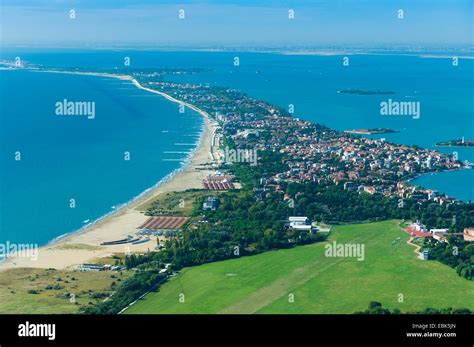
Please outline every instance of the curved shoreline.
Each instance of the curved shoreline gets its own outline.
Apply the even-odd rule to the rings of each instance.
[[[189,183],[183,183],[182,174],[191,174],[190,170],[194,170],[196,166],[215,161],[212,151],[207,152],[207,145],[203,144],[204,140],[211,138],[211,145],[217,126],[211,127],[209,114],[189,103],[177,99],[170,95],[160,91],[143,86],[136,79],[129,75],[123,75],[108,73],[53,70],[29,69],[29,71],[71,74],[112,78],[130,82],[138,88],[161,96],[172,102],[177,103],[191,109],[204,117],[205,130],[201,132],[199,141],[195,148],[191,151],[189,161],[185,162],[180,168],[167,175],[153,186],[147,189],[131,200],[123,205],[116,211],[111,211],[97,219],[92,223],[81,228],[71,233],[63,235],[46,247],[41,248],[52,249],[64,243],[69,244],[82,244],[98,246],[101,243],[97,240],[103,241],[121,238],[128,235],[124,232],[118,233],[111,233],[120,228],[119,224],[111,225],[113,220],[117,219],[121,219],[125,216],[129,217],[130,223],[134,222],[135,227],[131,224],[127,225],[128,233],[132,233],[133,230],[144,221],[144,216],[136,208],[140,205],[162,193],[162,192],[183,190],[191,188],[202,188],[199,180],[190,184]],[[135,247],[131,251],[141,252],[154,249],[155,239]],[[193,162],[198,152],[201,152],[208,155],[207,160],[199,163]],[[119,247],[111,247],[107,247],[108,254],[124,252],[123,246]],[[87,235],[89,238],[95,230],[99,236],[92,239],[82,236]],[[172,185],[179,181],[179,186],[172,188],[163,188],[170,184]],[[406,180],[407,183],[414,184],[410,182],[418,177],[416,176]],[[202,175],[205,171],[203,170],[198,173]],[[105,228],[104,225],[109,225],[109,228]],[[107,239],[101,238],[105,235]],[[93,257],[97,257],[96,253]],[[195,176],[198,174],[194,172]]]
[[[431,184],[427,185],[424,183],[420,183],[416,181],[428,179],[432,176],[436,176],[456,172],[464,172],[474,170],[471,168],[462,167],[462,168],[446,170],[428,173],[419,174],[405,181],[408,183],[408,184],[426,189],[435,190],[445,194],[449,197],[458,200],[465,202],[473,201],[468,195],[464,196],[463,194],[459,194],[459,192],[449,192],[442,188],[439,188],[439,184]]]
[[[80,228],[75,230],[56,237],[49,241],[44,245],[40,247],[42,247],[54,245],[62,241],[67,241],[68,238],[86,231],[99,223],[104,220],[115,215],[120,212],[125,208],[130,207],[134,202],[138,202],[142,199],[146,198],[148,194],[152,193],[154,189],[158,188],[162,184],[163,184],[172,179],[174,175],[175,175],[185,168],[188,163],[184,163],[181,167],[174,170],[161,179],[154,185],[146,189],[131,199],[124,203],[120,204],[118,208],[114,209],[114,210],[104,214],[92,221],[86,224]]]
[[[147,217],[136,208],[163,193],[202,187],[202,180],[213,170],[201,169],[206,165],[215,161],[211,148],[217,124],[212,121],[208,113],[191,104],[179,100],[165,93],[142,86],[136,79],[128,75],[120,75],[105,73],[28,69],[35,72],[60,73],[112,78],[129,81],[138,88],[161,96],[170,101],[184,106],[200,114],[204,120],[203,126],[198,141],[180,167],[174,170],[154,184],[116,209],[101,216],[90,223],[78,229],[59,236],[39,248],[37,260],[11,256],[0,263],[0,271],[12,268],[28,267],[39,268],[50,268],[65,269],[98,258],[110,256],[115,253],[134,252],[144,252],[155,249],[156,243],[156,238],[151,238],[150,241],[134,245],[99,246],[101,242],[122,238],[135,231]],[[196,170],[199,166],[201,170]]]

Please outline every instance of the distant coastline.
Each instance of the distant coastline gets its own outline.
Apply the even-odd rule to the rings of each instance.
[[[380,90],[374,91],[370,90],[352,89],[345,89],[343,90],[338,90],[337,93],[340,94],[347,94],[366,95],[391,95],[396,93],[392,91],[378,91]]]
[[[354,134],[369,135],[380,134],[395,133],[400,132],[397,130],[385,128],[375,128],[365,129],[363,128],[361,129],[344,130],[344,133]]]
[[[461,139],[451,140],[447,141],[443,141],[436,143],[435,147],[474,147],[474,140],[466,140],[463,138]]]
[[[206,128],[201,138],[201,142],[190,160],[191,164],[183,166],[181,171],[172,177],[164,184],[159,184],[142,193],[144,195],[124,206],[117,212],[109,216],[104,216],[98,222],[83,229],[78,233],[69,234],[45,248],[47,250],[46,255],[42,254],[41,264],[35,264],[35,267],[52,267],[62,268],[70,266],[96,258],[103,254],[110,254],[119,251],[123,252],[123,248],[109,248],[81,256],[76,255],[71,259],[64,259],[64,255],[58,251],[57,245],[61,243],[79,243],[96,245],[100,242],[112,239],[118,239],[125,236],[141,224],[145,216],[135,208],[140,204],[164,192],[184,190],[191,188],[202,188],[202,180],[198,174],[206,175],[206,170],[196,172],[196,167],[215,160],[206,141],[210,142],[215,129],[208,114],[195,106],[177,99],[170,95],[160,91],[145,87],[130,75],[98,72],[87,72],[47,69],[29,68],[28,71],[84,75],[112,78],[130,82],[140,89],[163,96],[168,100],[187,107],[199,113],[205,118]],[[391,129],[379,128],[363,129],[348,130],[344,132],[365,135],[398,132]],[[133,247],[132,251],[145,251],[156,245],[155,240]],[[371,93],[380,94],[392,93],[394,92],[349,90],[353,94],[363,93],[371,95]],[[69,254],[65,257],[73,256]]]

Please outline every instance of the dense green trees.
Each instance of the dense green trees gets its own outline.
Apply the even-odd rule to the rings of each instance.
[[[437,260],[451,267],[455,268],[458,274],[463,277],[470,280],[474,280],[474,266],[472,260],[474,257],[474,244],[465,241],[460,237],[452,236],[448,238],[448,243],[442,242],[429,238],[424,239],[423,249],[429,249],[429,258]]]
[[[462,308],[454,309],[451,307],[447,308],[438,309],[432,308],[427,308],[421,311],[403,312],[409,314],[473,314],[468,308]],[[390,311],[390,309],[384,308],[380,302],[371,301],[368,306],[367,310],[359,312],[355,312],[355,314],[399,314],[403,313],[398,309]]]
[[[287,248],[296,245],[320,241],[325,239],[324,235],[291,230],[285,226],[285,220],[291,215],[306,216],[315,221],[329,223],[349,223],[393,219],[419,220],[431,228],[446,227],[458,232],[474,224],[474,205],[470,203],[443,205],[426,202],[420,203],[407,199],[401,209],[398,205],[398,199],[376,194],[372,195],[343,189],[343,185],[311,182],[300,184],[282,184],[283,191],[266,190],[257,198],[258,193],[253,189],[262,190],[260,178],[269,177],[282,169],[281,154],[272,152],[259,153],[259,165],[255,167],[241,163],[235,163],[232,167],[236,176],[243,184],[243,189],[239,191],[231,191],[219,195],[221,202],[219,210],[202,212],[199,202],[196,206],[191,223],[182,232],[166,241],[163,249],[159,252],[127,256],[125,264],[128,269],[137,268],[137,274],[126,281],[109,300],[97,306],[84,309],[84,313],[116,313],[138,298],[147,290],[164,282],[167,276],[158,272],[167,262],[172,264],[170,270],[178,270],[183,267],[190,266],[237,257],[251,255],[273,249]],[[473,268],[470,260],[474,251],[474,246],[463,242],[459,237],[449,238],[449,244],[440,243],[426,244],[431,248],[430,256],[456,269],[460,275],[468,279],[473,278]],[[381,304],[373,302],[365,313],[396,313],[383,308]],[[452,254],[452,246],[458,247],[459,253],[455,258]],[[463,310],[446,309],[446,313],[463,313]],[[285,193],[295,202],[290,205],[284,198]]]
[[[470,203],[449,204],[441,205],[429,201],[420,203],[406,198],[403,208],[398,207],[398,199],[377,194],[372,195],[353,191],[344,190],[342,185],[336,185],[328,183],[320,183],[311,182],[303,184],[292,183],[286,186],[286,193],[294,199],[295,203],[294,214],[299,215],[305,215],[317,221],[330,222],[349,222],[372,221],[391,219],[419,220],[429,228],[448,228],[453,232],[461,232],[464,228],[474,225],[474,204]]]
[[[126,267],[158,268],[163,267],[163,263],[169,262],[173,264],[174,269],[231,258],[255,254],[268,250],[292,247],[296,245],[324,240],[325,236],[294,231],[285,227],[285,220],[292,215],[307,216],[316,221],[328,223],[341,223],[374,221],[394,218],[415,220],[419,219],[430,227],[439,227],[447,224],[454,231],[462,230],[465,226],[474,224],[472,214],[473,208],[472,204],[457,204],[442,206],[430,203],[421,204],[407,200],[402,208],[398,208],[398,200],[380,195],[372,195],[344,190],[342,185],[310,183],[282,185],[286,193],[294,199],[294,206],[290,206],[283,198],[282,192],[266,191],[261,200],[256,199],[251,177],[254,168],[243,164],[237,167],[241,173],[240,177],[249,178],[246,188],[240,191],[233,191],[220,195],[221,203],[218,210],[202,212],[198,203],[193,214],[194,220],[201,220],[206,222],[195,223],[181,234],[167,241],[163,250],[156,254],[127,257]],[[472,278],[472,268],[467,266],[467,260],[463,254],[461,263],[452,261],[447,264],[456,268],[464,278]],[[260,170],[268,170],[263,164]]]
[[[123,284],[112,297],[98,305],[88,306],[82,309],[80,313],[91,314],[117,314],[125,307],[140,297],[143,293],[156,287],[164,282],[167,276],[159,274],[158,271],[149,270],[151,271],[141,271],[136,274],[125,281]]]

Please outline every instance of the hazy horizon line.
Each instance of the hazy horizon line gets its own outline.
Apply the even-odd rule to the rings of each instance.
[[[165,43],[136,43],[138,44],[109,42],[110,43],[98,43],[92,44],[88,43],[74,44],[57,43],[53,44],[31,44],[27,43],[7,44],[1,43],[0,50],[23,49],[39,50],[44,49],[87,50],[111,50],[115,49],[120,50],[136,50],[191,51],[239,51],[266,52],[289,51],[300,52],[312,50],[319,50],[323,52],[341,51],[354,52],[379,51],[380,52],[404,52],[409,53],[420,52],[420,53],[446,50],[447,49],[460,51],[474,53],[474,44],[468,43],[444,43],[440,44],[422,43],[413,43],[409,44],[403,43],[396,44],[390,43],[359,43],[337,44],[314,43],[306,44],[288,44],[284,43],[276,44],[244,43],[181,43],[172,45]]]

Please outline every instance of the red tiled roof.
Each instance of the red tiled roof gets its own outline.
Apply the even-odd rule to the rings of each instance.
[[[144,228],[149,229],[178,229],[190,218],[186,217],[161,216],[151,217],[143,224],[138,228],[140,229]]]
[[[404,229],[406,232],[412,235],[420,237],[426,237],[431,236],[433,235],[429,232],[423,232],[415,230],[409,227],[408,227]]]

